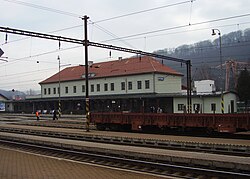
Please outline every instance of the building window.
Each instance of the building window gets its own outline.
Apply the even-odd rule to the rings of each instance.
[[[195,113],[199,113],[200,111],[200,107],[201,109],[200,104],[193,104],[193,108],[195,112]]]
[[[125,82],[121,82],[121,90],[125,90]]]
[[[150,87],[150,81],[149,80],[145,80],[145,89],[149,89]]]
[[[100,84],[96,84],[98,85],[96,86],[97,88],[98,93],[100,90]]]
[[[184,111],[184,104],[178,104],[178,111]]]
[[[211,111],[215,112],[216,110],[216,105],[217,104],[213,103],[211,105]]]
[[[132,90],[132,82],[128,82],[128,90]]]
[[[142,82],[141,81],[137,81],[137,89],[142,89]]]
[[[76,93],[76,86],[73,86],[73,93]]]
[[[82,85],[82,92],[85,92],[85,85]]]
[[[111,83],[110,85],[111,91],[114,91],[114,83]]]
[[[91,88],[91,92],[94,92],[94,85],[92,83]]]
[[[56,88],[53,88],[53,93],[56,94]]]
[[[49,87],[48,89],[48,93],[50,96],[51,92],[51,89]]]
[[[68,91],[68,87],[65,87],[65,92],[67,95]]]
[[[108,91],[108,84],[106,82],[104,85],[104,91]]]
[[[48,94],[47,93],[47,89],[45,87],[44,89],[44,95]]]

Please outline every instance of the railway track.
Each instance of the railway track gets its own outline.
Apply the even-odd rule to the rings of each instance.
[[[153,148],[168,149],[173,150],[190,151],[201,152],[221,154],[225,155],[240,156],[250,157],[250,146],[229,145],[227,144],[215,144],[192,142],[186,142],[166,140],[147,139],[141,138],[122,137],[114,136],[97,135],[91,134],[86,134],[63,132],[58,132],[50,130],[38,130],[22,128],[8,127],[0,126],[0,132],[4,132],[13,133],[33,135],[50,137],[66,139],[71,139],[76,140],[93,142],[98,143],[105,143],[123,145],[127,145]]]
[[[111,167],[114,168],[118,168],[146,173],[156,174],[157,175],[167,177],[176,177],[189,179],[198,178],[214,179],[243,178],[250,178],[250,173],[235,172],[225,171],[218,169],[208,169],[197,167],[193,167],[174,164],[166,164],[166,162],[159,160],[152,160],[134,157],[135,158],[127,158],[119,156],[105,154],[105,152],[101,153],[91,152],[92,153],[72,148],[68,149],[67,145],[64,146],[62,145],[58,147],[48,144],[39,142],[19,140],[14,138],[8,139],[0,139],[0,145],[6,148],[10,148],[28,152],[41,155],[56,157],[56,158],[61,159],[77,161]]]
[[[60,120],[58,121],[53,121],[49,120],[41,121],[38,122],[33,120],[34,121],[18,122],[20,121],[10,122],[12,124],[18,125],[37,126],[47,127],[60,128],[79,129],[86,129],[86,126],[84,121],[73,120],[69,121]],[[248,134],[224,134],[218,133],[213,135],[209,135],[203,132],[194,133],[192,132],[181,132],[172,130],[167,133],[154,133],[152,134],[167,135],[185,136],[198,137],[207,137],[216,138],[235,139],[248,140],[250,139],[250,135]],[[90,125],[90,130],[97,130],[95,125],[91,124]]]
[[[63,115],[61,119],[59,120],[54,121],[50,120],[52,119],[51,115],[47,114],[43,114],[40,121],[35,121],[35,117],[34,114],[1,114],[0,112],[0,122],[7,123],[11,123],[17,125],[37,126],[50,127],[62,128],[81,129],[85,129],[85,116],[83,115]],[[202,131],[187,131],[181,132],[183,131],[177,131],[173,129],[174,130],[170,130],[166,133],[163,133],[166,135],[188,136],[203,137],[222,138],[229,139],[238,139],[249,140],[250,138],[250,134],[242,134],[238,133],[234,134],[221,133],[207,134],[206,132]],[[90,125],[90,129],[92,130],[96,130],[96,126],[91,124]],[[156,134],[163,134],[160,131]],[[5,119],[3,120],[3,118],[7,118]]]

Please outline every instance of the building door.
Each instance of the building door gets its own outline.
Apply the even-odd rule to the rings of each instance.
[[[234,100],[232,100],[230,101],[231,105],[231,113],[232,113],[236,112],[234,110],[235,107],[234,106]]]

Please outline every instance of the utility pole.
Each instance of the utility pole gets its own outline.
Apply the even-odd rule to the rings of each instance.
[[[86,131],[89,132],[90,116],[90,106],[89,95],[89,91],[88,74],[88,47],[89,43],[87,35],[88,35],[87,32],[87,21],[89,17],[86,16],[86,14],[83,18],[84,22],[84,39],[85,55],[85,89],[86,89],[85,101],[86,121]]]
[[[189,59],[186,64],[187,68],[187,113],[192,113],[192,101],[191,97],[192,93],[192,89],[191,91],[192,86],[191,83],[192,85],[191,76],[191,62]]]

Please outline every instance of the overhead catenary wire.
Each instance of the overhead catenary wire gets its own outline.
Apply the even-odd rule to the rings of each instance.
[[[92,25],[104,32],[109,35],[115,38],[120,38],[118,36],[108,30],[103,27],[99,25],[94,23],[93,21],[92,24]],[[123,39],[119,40],[126,45],[132,48],[136,48],[124,40]]]
[[[29,7],[38,9],[47,11],[52,12],[63,15],[67,15],[68,16],[80,18],[82,15],[77,14],[70,12],[60,10],[52,8],[51,8],[44,6],[38,5],[31,3],[21,1],[17,0],[2,0],[4,1],[17,4]]]
[[[34,56],[28,56],[16,59],[15,59],[12,61],[11,61],[7,64],[4,65],[10,65],[12,63],[25,60],[27,59],[41,56],[55,53],[58,53],[58,50],[52,50],[54,51],[45,52],[33,55]],[[224,49],[237,46],[246,46],[250,45],[248,44],[245,45],[241,43],[249,43],[250,41],[242,41],[240,42],[235,42],[235,44],[227,44],[229,45],[221,44],[223,45],[223,49]],[[193,49],[201,49],[203,50],[211,48],[215,48],[217,46],[215,45],[211,45],[213,46],[207,46],[199,47],[195,46],[191,48]],[[61,51],[69,50],[77,48],[82,48],[81,44],[80,46],[78,45],[79,46],[75,46],[67,48],[61,49]],[[55,63],[53,62],[45,62],[48,63]],[[185,50],[189,50],[191,49],[187,49]],[[2,67],[4,66],[0,66],[0,68]],[[194,57],[193,59],[195,59]]]
[[[157,7],[144,10],[134,12],[126,14],[121,15],[108,18],[100,20],[95,21],[95,23],[99,23],[108,21],[113,20],[120,18],[126,17],[134,15],[143,13],[152,11],[161,9],[169,7],[171,7],[179,5],[185,4],[190,2],[190,0],[186,0],[188,1],[184,1],[171,4],[161,6]]]
[[[190,26],[191,24],[191,19],[192,13],[193,1],[195,0],[191,0],[190,9],[189,23]]]
[[[17,0],[2,0],[4,1],[21,5],[29,7],[34,8],[51,12],[56,13],[73,17],[82,18],[82,15],[70,12],[60,10],[39,5],[31,3],[21,1]],[[187,1],[176,2],[176,3],[164,5],[148,9],[138,11],[121,15],[116,16],[99,20],[95,21],[95,23],[98,23],[108,21],[125,17],[134,15],[143,13],[157,10],[165,8],[170,7],[176,6],[188,3],[194,0],[185,0]]]
[[[82,18],[82,15],[77,14],[64,11],[47,7],[34,4],[21,1],[15,0],[3,0],[11,3],[15,3],[17,4],[26,6],[42,10],[44,10],[48,11],[65,15],[80,18]],[[97,21],[91,23],[95,23],[96,24],[100,22],[103,22],[124,17],[133,15],[147,12],[164,8],[175,6],[183,4],[190,2],[190,0],[186,1],[184,1],[171,4],[161,6],[149,9],[138,11],[131,13],[126,14],[113,17]],[[82,27],[82,25],[78,25],[76,26],[70,27],[62,29],[56,31],[48,32],[50,33],[62,31],[71,29],[75,28]],[[20,39],[12,41],[10,42],[14,42],[26,39],[28,38],[23,38],[21,39]],[[127,43],[128,46],[133,47]],[[114,37],[117,38],[117,37],[118,36]],[[2,43],[1,45],[3,45]]]
[[[189,30],[191,29],[179,31],[175,32],[163,33],[162,34],[150,35],[142,37],[143,36],[137,37],[126,38],[126,41],[131,40],[135,40],[145,38],[145,37],[149,39],[149,38],[160,37],[170,35],[172,35],[186,33],[198,31],[205,30],[209,29],[210,30],[213,28],[218,28],[227,27],[234,26],[237,24],[228,24],[230,25],[226,25],[216,26],[203,28],[195,29]],[[117,41],[116,40],[116,39],[112,40],[108,40],[100,41],[104,43],[105,42]],[[248,23],[250,23],[249,21]]]
[[[120,39],[125,39],[131,37],[139,36],[149,34],[170,30],[187,27],[193,25],[198,25],[211,22],[215,22],[223,20],[229,20],[229,19],[242,17],[249,16],[250,14],[243,14],[243,15],[227,17],[225,18],[216,19],[207,21],[200,22],[192,24],[185,25],[167,28],[165,29],[161,29],[153,31],[137,34],[127,36],[105,40],[105,42],[112,41]],[[149,9],[139,11],[122,15],[109,18],[93,22],[96,24],[97,23],[106,21],[119,18],[133,15],[151,11],[163,8],[175,6],[191,2],[191,8],[194,0],[190,0],[188,1],[184,1],[172,4],[166,5],[161,6]],[[77,17],[81,17],[82,16],[74,13],[71,13],[64,11],[59,10],[46,7],[33,4],[15,0],[3,0],[6,1],[23,5],[31,7],[49,11],[66,15]],[[70,29],[78,27],[81,27],[82,25],[78,26],[76,26],[67,28],[65,29]]]
[[[30,56],[23,57],[15,59],[11,61],[10,60],[8,64],[5,65],[11,65],[11,63],[15,63],[16,62],[25,60],[31,58],[42,56],[55,53],[58,53],[58,49],[50,51],[49,51],[37,54]],[[71,47],[66,48],[62,48],[61,51],[69,50],[77,48],[82,48],[82,45],[78,46],[80,45]],[[48,63],[56,63],[54,62],[45,62]],[[14,58],[9,58],[12,59]],[[1,69],[1,65],[0,67]]]
[[[11,74],[1,76],[0,74],[0,78],[4,78],[8,77],[9,80],[9,77],[17,76],[18,74],[18,77],[23,76],[28,76],[32,74],[39,73],[44,73],[42,72],[58,69],[54,67],[55,68],[51,68],[41,69],[39,71],[35,70],[23,72]]]
[[[216,22],[228,20],[238,18],[250,16],[250,13],[246,13],[248,14],[245,14],[233,16],[223,18],[219,18],[211,20],[203,21],[195,23],[188,25],[190,24],[176,26],[167,28],[161,29],[145,32],[129,35],[117,38],[106,40],[104,41],[107,42],[120,39],[125,39],[138,36],[144,36],[150,34],[158,33],[160,32],[172,30],[184,28],[191,26],[195,26],[205,24]]]

